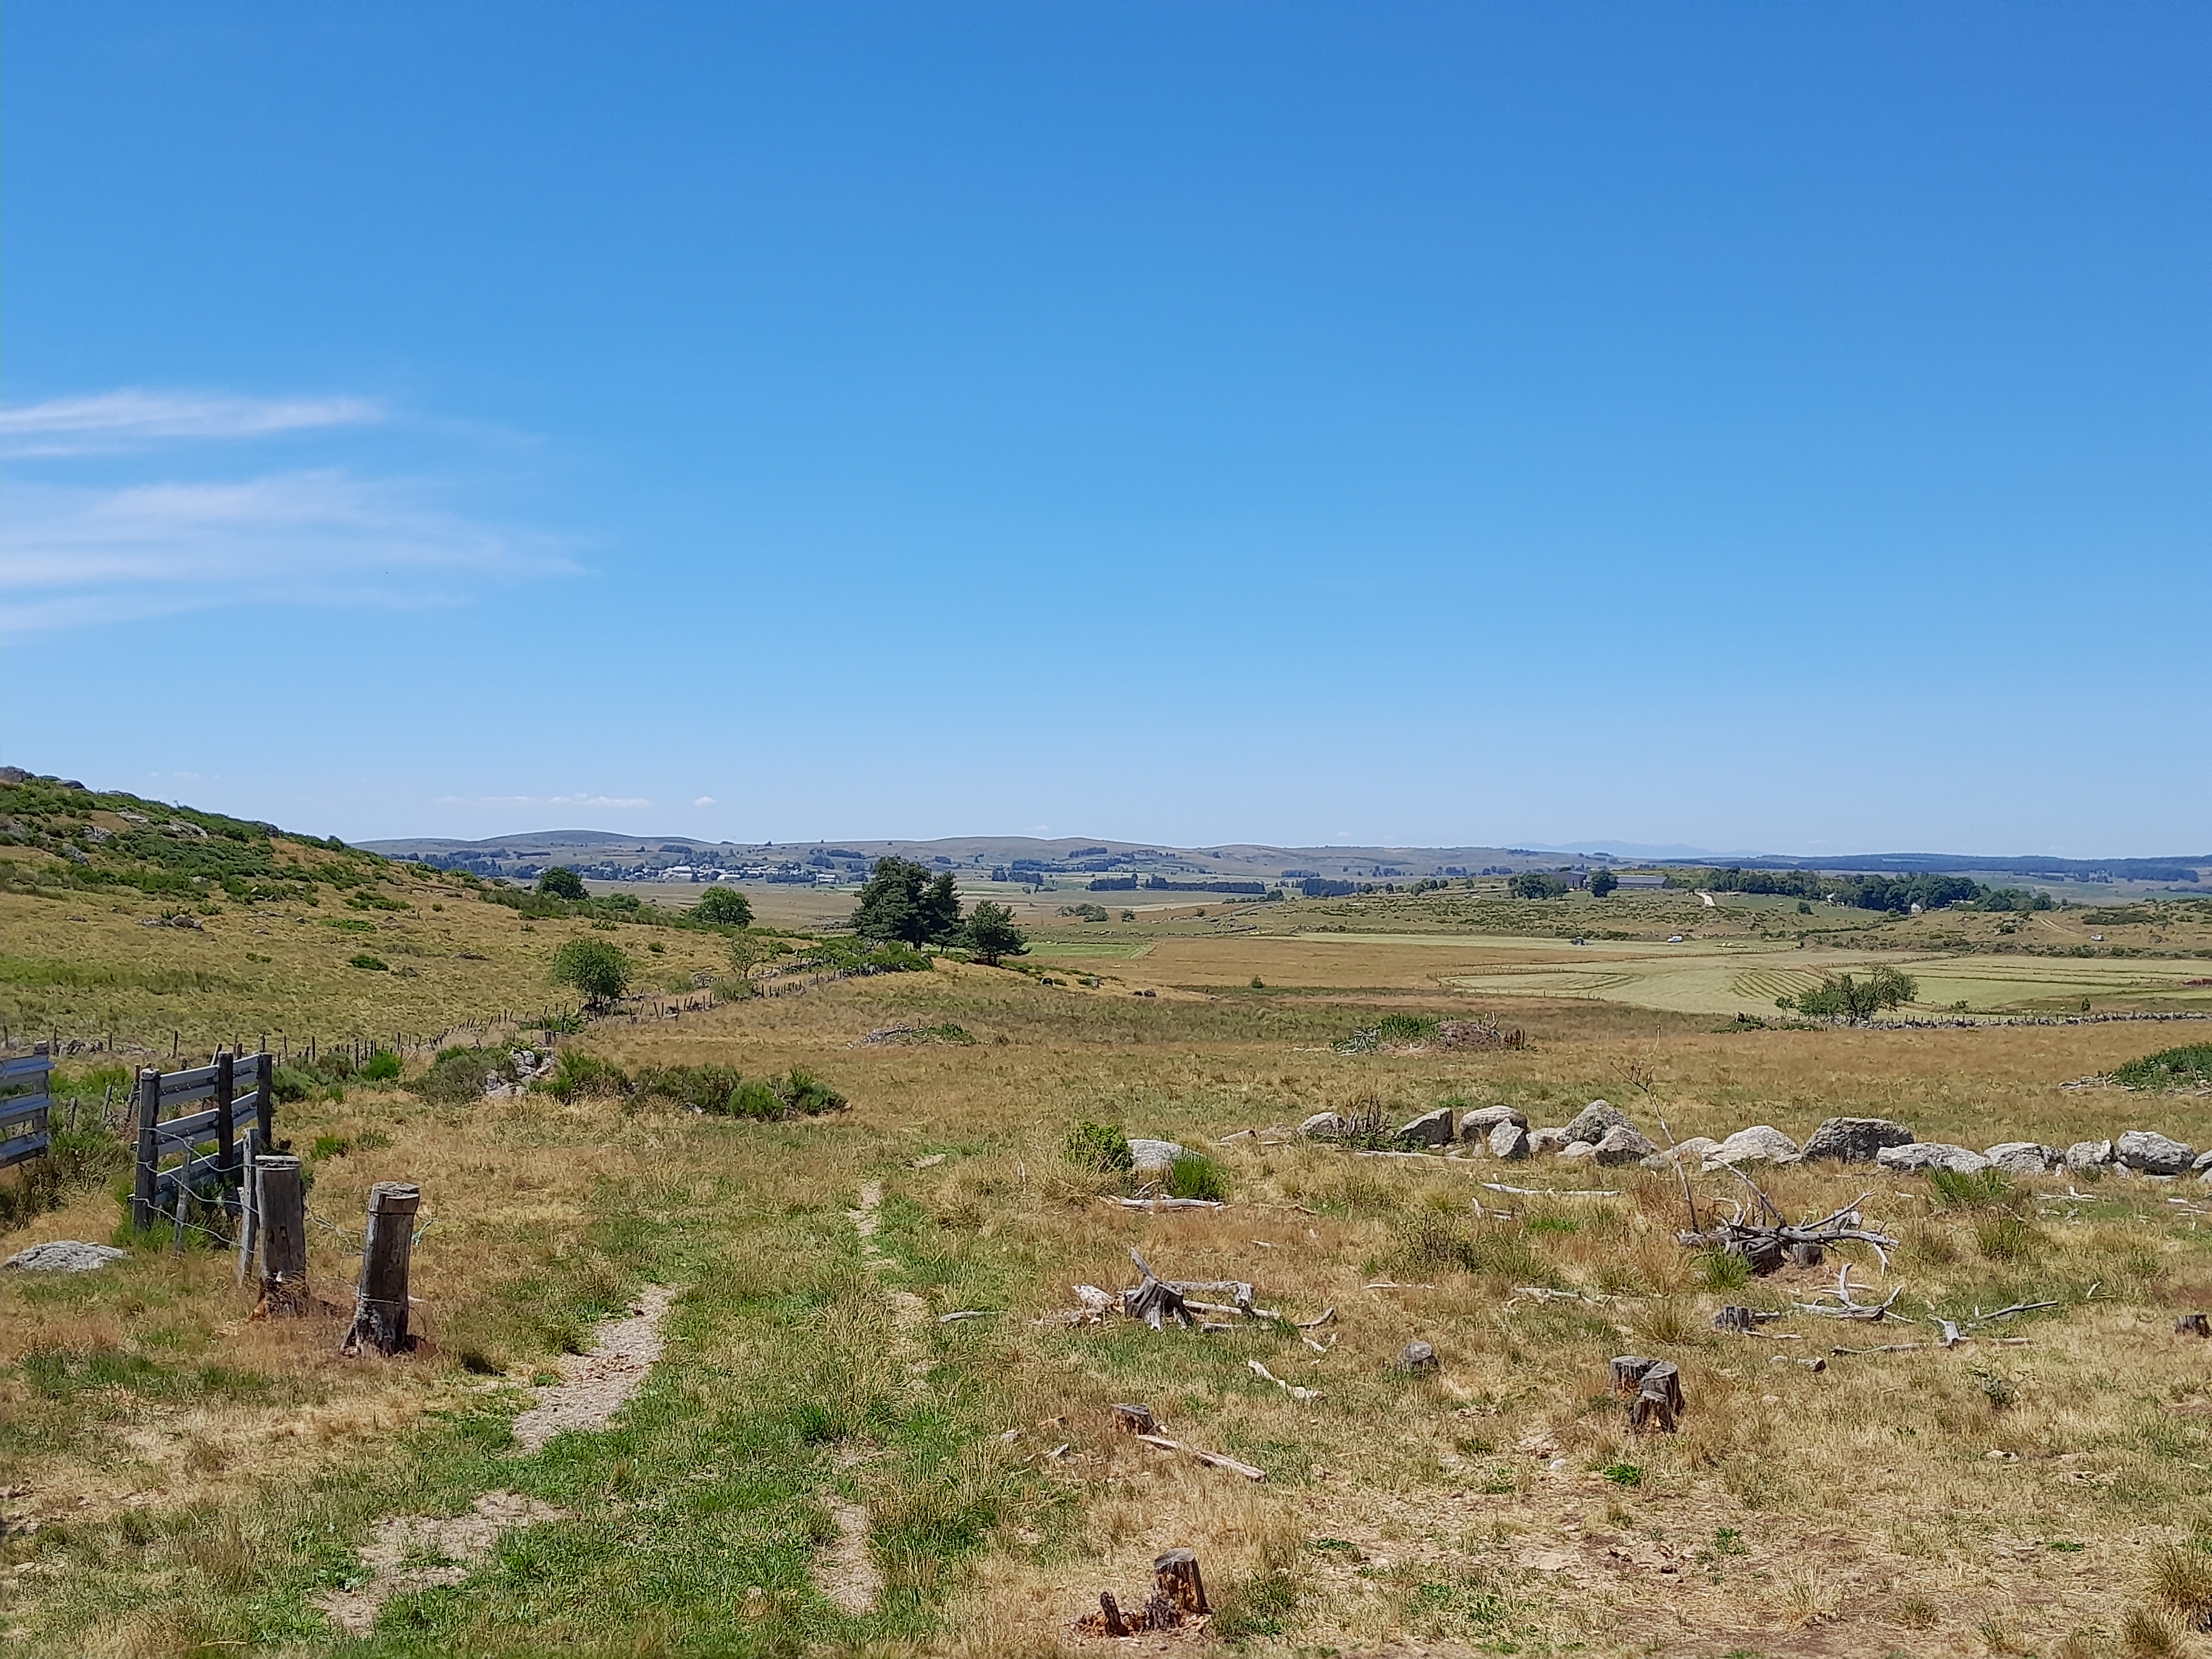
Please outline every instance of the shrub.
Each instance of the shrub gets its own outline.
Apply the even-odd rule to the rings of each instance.
[[[379,1049],[362,1068],[359,1075],[363,1082],[380,1083],[397,1081],[402,1075],[402,1062],[397,1051]]]
[[[412,1092],[436,1104],[458,1105],[479,1101],[494,1079],[512,1082],[517,1075],[512,1055],[505,1051],[452,1047],[437,1054],[425,1075],[410,1086]]]
[[[753,908],[744,894],[733,887],[716,886],[710,889],[686,914],[690,921],[713,926],[750,927],[753,920]]]
[[[573,1047],[561,1049],[553,1075],[533,1085],[566,1102],[579,1094],[626,1094],[631,1086],[629,1078],[617,1064]]]
[[[1117,1126],[1109,1126],[1085,1120],[1074,1127],[1067,1134],[1062,1148],[1070,1164],[1101,1173],[1123,1172],[1133,1169],[1134,1157],[1125,1133]]]
[[[1225,1201],[1230,1193],[1226,1173],[1218,1163],[1200,1154],[1186,1154],[1171,1159],[1167,1182],[1168,1193],[1174,1197]]]
[[[794,1066],[782,1077],[737,1082],[720,1103],[703,1109],[721,1115],[758,1120],[775,1120],[843,1110],[849,1103],[841,1093],[805,1069]]]
[[[556,866],[544,870],[537,884],[536,890],[540,895],[568,902],[580,902],[588,898],[588,892],[581,878],[574,871],[567,867]]]
[[[2016,1262],[2033,1256],[2044,1239],[2039,1231],[2019,1215],[2002,1211],[1978,1222],[1975,1230],[1977,1247],[1984,1259],[1996,1262]]]
[[[751,1080],[742,1084],[732,1092],[720,1109],[726,1115],[738,1117],[767,1120],[779,1118],[783,1115],[783,1103],[767,1082]]]
[[[603,1005],[622,997],[629,984],[632,969],[628,957],[618,947],[605,940],[581,939],[564,942],[556,953],[549,975],[554,982],[573,987],[592,1004]]]
[[[2125,1062],[2112,1073],[2112,1080],[2129,1087],[2141,1089],[2168,1089],[2212,1085],[2212,1042],[2174,1048]]]
[[[635,1089],[640,1094],[657,1096],[702,1112],[723,1112],[732,1093],[744,1082],[737,1068],[711,1064],[654,1066],[642,1069],[635,1077]]]
[[[1555,877],[1532,872],[1514,877],[1509,883],[1509,890],[1513,896],[1528,900],[1542,900],[1563,896],[1570,890],[1567,883]]]
[[[1969,1209],[2008,1209],[2018,1204],[2019,1197],[2004,1171],[1992,1168],[1969,1174],[1938,1168],[1929,1170],[1929,1180],[1939,1203],[1945,1207]]]
[[[388,965],[380,958],[367,953],[358,953],[349,958],[348,965],[356,969],[370,971],[388,971]]]
[[[748,1000],[762,994],[760,988],[749,979],[726,975],[714,979],[709,992],[717,1003],[728,1003]]]

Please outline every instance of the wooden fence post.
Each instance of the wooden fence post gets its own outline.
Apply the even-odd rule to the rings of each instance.
[[[220,1182],[228,1188],[240,1182],[242,1173],[239,1161],[232,1115],[235,1089],[234,1051],[222,1050],[215,1057],[217,1157],[221,1170]],[[224,1208],[232,1210],[236,1201],[229,1193],[223,1194]]]
[[[264,1048],[258,1069],[255,1100],[258,1144],[257,1151],[266,1151],[275,1145],[273,1126],[273,1062]]]
[[[133,1229],[143,1231],[154,1224],[155,1203],[156,1127],[160,1109],[161,1072],[151,1067],[140,1070],[136,1100],[136,1164],[131,1213]]]
[[[257,1190],[257,1220],[261,1251],[263,1294],[270,1316],[299,1316],[307,1310],[307,1276],[304,1195],[301,1158],[290,1155],[259,1154],[254,1159]]]
[[[341,1351],[355,1352],[371,1346],[386,1356],[413,1347],[413,1339],[409,1334],[409,1269],[415,1224],[420,1204],[420,1188],[410,1182],[380,1182],[372,1187],[368,1199],[368,1224],[355,1322]]]

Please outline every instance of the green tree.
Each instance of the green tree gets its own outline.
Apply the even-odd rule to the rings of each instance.
[[[567,867],[556,866],[544,870],[537,884],[537,891],[542,895],[572,902],[582,902],[589,896],[582,878],[574,871]]]
[[[1524,899],[1537,900],[1562,896],[1568,891],[1567,884],[1555,877],[1533,872],[1514,876],[1509,884],[1509,890],[1513,896]]]
[[[603,1006],[623,996],[630,981],[633,966],[620,948],[604,939],[581,939],[566,941],[555,954],[550,975],[554,983],[572,986],[592,1006]]]
[[[1612,893],[1620,885],[1618,878],[1610,869],[1600,868],[1593,872],[1589,880],[1588,890],[1593,896],[1602,898]]]
[[[742,892],[732,886],[718,885],[711,888],[688,913],[690,919],[696,922],[749,927],[753,921],[753,910],[750,902]]]
[[[934,873],[918,861],[889,856],[878,861],[867,883],[862,888],[850,921],[854,932],[867,939],[900,942],[916,946],[949,941],[961,924],[961,908],[951,872]]]
[[[975,907],[961,934],[963,944],[986,965],[998,966],[1003,957],[1026,954],[1028,945],[1025,933],[1013,922],[1010,908],[983,899]]]

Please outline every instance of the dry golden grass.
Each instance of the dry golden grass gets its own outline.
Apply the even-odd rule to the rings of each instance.
[[[2212,1227],[2153,1182],[2027,1182],[2010,1234],[1892,1177],[1790,1170],[1765,1183],[1785,1211],[1825,1210],[1874,1188],[1869,1214],[1906,1238],[1891,1277],[1913,1314],[2057,1296],[2069,1306],[1950,1351],[1831,1356],[1830,1346],[1933,1340],[1932,1325],[1789,1320],[1758,1340],[1709,1328],[1723,1298],[1779,1308],[1833,1277],[1801,1270],[1720,1295],[1674,1242],[1682,1196],[1670,1176],[1602,1171],[1618,1200],[1521,1199],[1474,1183],[1547,1184],[1543,1167],[1369,1160],[1310,1146],[1216,1147],[1236,1196],[1221,1212],[1132,1215],[1060,1154],[1066,1127],[1088,1116],[1200,1145],[1371,1093],[1410,1113],[1449,1095],[1515,1101],[1551,1122],[1600,1094],[1681,1136],[1768,1121],[1797,1136],[1835,1113],[1900,1116],[1929,1139],[2074,1140],[2140,1123],[2212,1144],[2212,1101],[2056,1087],[2172,1040],[2172,1028],[2112,1025],[1972,1031],[1712,1033],[1705,1021],[1590,1004],[1513,1006],[1534,1046],[1504,1054],[1335,1055],[1367,984],[1403,994],[1346,945],[1322,958],[1356,970],[1312,994],[1131,999],[973,968],[850,982],[671,1024],[598,1027],[585,1045],[628,1066],[712,1060],[757,1073],[805,1064],[855,1102],[845,1117],[793,1125],[738,1125],[610,1097],[431,1109],[398,1091],[287,1109],[295,1141],[380,1127],[391,1146],[319,1161],[311,1205],[336,1227],[354,1228],[372,1181],[414,1178],[426,1188],[416,1285],[437,1352],[392,1364],[336,1358],[337,1319],[255,1322],[220,1255],[150,1252],[83,1282],[0,1285],[9,1480],[43,1533],[11,1541],[10,1626],[33,1650],[169,1655],[211,1641],[303,1652],[333,1644],[308,1615],[253,1621],[234,1607],[299,1605],[313,1582],[295,1522],[336,1514],[357,1546],[385,1498],[331,1510],[330,1471],[495,1406],[648,1275],[680,1285],[668,1383],[703,1421],[732,1398],[799,1413],[857,1460],[849,1476],[798,1439],[760,1464],[867,1503],[892,1603],[936,1611],[832,1626],[799,1576],[730,1613],[768,1640],[1006,1656],[1086,1647],[1073,1626],[1103,1588],[1130,1599],[1160,1549],[1190,1545],[1253,1649],[1808,1654],[2144,1650],[2191,1589],[2212,1484],[2212,1346],[2172,1335],[2174,1310],[2212,1304]],[[1326,1355],[1280,1330],[1217,1336],[1045,1325],[1078,1283],[1122,1285],[1133,1243],[1171,1275],[1248,1279],[1295,1317],[1338,1310]],[[532,1651],[533,1643],[712,1649],[712,1632],[675,1606],[595,1626],[544,1586],[503,1580],[458,1604],[469,1650]],[[1680,1363],[1692,1408],[1679,1436],[1631,1440],[1606,1389],[1606,1356],[1633,1350]],[[1114,1437],[1108,1407],[1132,1397],[1153,1405],[1171,1432],[1267,1467],[1263,1486]],[[1284,941],[1177,938],[1158,946],[1233,985],[1293,975]],[[34,1355],[140,1356],[173,1383],[59,1388]],[[931,1370],[917,1384],[892,1340],[894,1294],[995,1317],[916,1330]],[[518,1000],[560,924],[524,938],[507,913],[469,922],[508,933],[493,967]],[[801,1561],[831,1531],[824,1508],[767,1506],[750,1525]],[[865,1180],[883,1182],[884,1273],[864,1271],[846,1214]],[[100,1194],[7,1238],[106,1237],[118,1212]],[[891,1019],[963,1024],[975,1047],[855,1046]],[[315,1228],[313,1277],[342,1301],[345,1241]],[[409,1474],[454,1513],[466,1461]],[[1389,1361],[1417,1337],[1443,1356],[1433,1380],[1398,1376]],[[610,1464],[597,1506],[652,1513]],[[1248,1358],[1323,1397],[1299,1403],[1249,1372]],[[252,933],[161,943],[237,951]],[[977,1543],[945,1545],[969,1514],[986,1516]],[[1703,1205],[1741,1188],[1700,1177]]]

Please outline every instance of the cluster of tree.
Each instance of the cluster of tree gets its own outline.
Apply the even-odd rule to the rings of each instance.
[[[1540,900],[1562,896],[1571,890],[1568,882],[1559,877],[1537,872],[1528,872],[1514,876],[1508,884],[1509,890],[1513,896],[1530,900]]]
[[[917,861],[890,856],[878,860],[859,896],[850,923],[861,938],[901,943],[912,946],[958,945],[970,951],[978,961],[994,966],[1005,957],[1026,953],[1026,934],[1014,923],[1009,908],[988,900],[980,901],[964,918],[951,872],[934,872]]]
[[[1778,997],[1776,1006],[1816,1018],[1847,1018],[1855,1022],[1868,1018],[1879,1011],[1893,1010],[1917,997],[1917,981],[1895,968],[1883,965],[1875,967],[1863,981],[1850,975],[1824,977],[1821,984],[1795,997]]]
[[[1982,899],[1989,890],[1966,877],[1929,873],[1851,876],[1811,871],[1728,868],[1677,870],[1666,878],[1668,886],[1679,889],[1812,898],[1833,896],[1834,902],[1857,908],[1904,914],[1917,904],[1924,909]]]
[[[2045,910],[2055,908],[2049,894],[2016,887],[2002,887],[1990,890],[1982,897],[1975,908],[1986,912],[2009,912],[2021,913]]]

